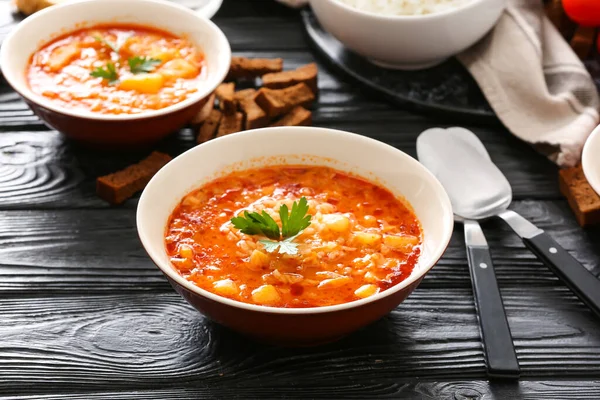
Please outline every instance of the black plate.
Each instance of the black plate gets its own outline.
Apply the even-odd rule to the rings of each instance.
[[[322,28],[311,9],[306,7],[302,12],[302,17],[307,34],[315,48],[334,66],[374,91],[379,92],[390,100],[403,106],[411,105],[417,108],[467,117],[472,120],[479,120],[496,121],[496,117],[476,83],[463,66],[456,59],[451,59],[437,66],[425,70],[415,71],[401,71],[384,69],[373,64],[355,53],[348,50],[336,39]]]
[[[302,10],[302,17],[307,34],[313,46],[334,66],[375,92],[379,93],[391,101],[404,106],[467,118],[469,122],[487,121],[485,122],[497,121],[497,118],[474,80],[463,66],[454,57],[435,67],[418,71],[401,71],[384,69],[375,65],[344,47],[345,46],[322,28],[311,9],[307,7]],[[600,56],[597,54],[584,62],[600,91]]]

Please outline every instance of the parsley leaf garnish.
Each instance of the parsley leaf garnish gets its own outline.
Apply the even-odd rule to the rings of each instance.
[[[129,58],[127,61],[131,72],[135,74],[152,72],[162,61],[159,59],[143,56],[135,56]],[[98,67],[91,72],[91,76],[95,77],[99,77],[107,80],[109,84],[114,84],[118,82],[119,78],[115,65],[110,62],[104,67]],[[96,34],[93,38],[97,41],[105,45],[118,55],[119,55],[120,49],[123,44],[130,36],[120,38],[120,43],[113,43]]]
[[[297,234],[282,241],[260,240],[258,241],[265,246],[265,250],[270,253],[275,252],[277,249],[280,254],[287,254],[294,255],[298,253],[297,244],[292,241],[300,234]]]
[[[235,217],[231,219],[232,224],[243,233],[250,235],[262,235],[272,240],[262,239],[258,241],[263,244],[267,252],[272,253],[277,251],[282,254],[287,254],[294,255],[298,253],[297,244],[292,241],[305,229],[310,225],[311,216],[307,214],[309,208],[306,198],[302,197],[298,202],[294,202],[292,206],[291,213],[285,204],[280,207],[279,212],[282,227],[281,228],[281,233],[279,227],[273,218],[263,210],[262,213],[244,211],[244,216]]]
[[[291,213],[288,216],[288,208],[285,204],[281,206],[279,211],[282,227],[282,236],[287,238],[293,236],[295,236],[310,225],[311,216],[307,214],[309,207],[306,198],[302,197],[299,202],[293,202]]]
[[[135,74],[142,73],[148,73],[153,71],[162,61],[159,59],[143,56],[134,56],[136,57],[129,58],[128,62],[131,72]]]
[[[271,239],[278,240],[280,237],[279,227],[270,215],[263,210],[261,214],[254,212],[250,213],[247,211],[244,212],[244,217],[235,217],[231,219],[232,224],[243,233],[250,235],[262,234]]]
[[[109,41],[101,37],[101,36],[96,35],[92,37],[97,41],[105,45],[111,49],[114,52],[118,54],[119,54],[120,50],[120,46]]]
[[[273,241],[264,239],[258,241],[263,244],[267,252],[272,253],[276,251],[279,247],[281,243],[282,242],[276,241]]]
[[[89,74],[93,77],[101,78],[108,81],[109,84],[114,84],[118,82],[118,74],[115,66],[112,62],[108,62],[105,67],[98,67]]]
[[[285,240],[280,242],[279,243],[279,253],[282,254],[296,255],[298,252],[297,244],[292,242],[288,239]]]

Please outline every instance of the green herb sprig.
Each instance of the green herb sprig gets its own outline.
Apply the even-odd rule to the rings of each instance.
[[[89,74],[93,77],[101,78],[108,81],[108,83],[112,85],[117,83],[119,78],[115,66],[112,62],[108,62],[105,67],[97,67]]]
[[[161,64],[162,60],[144,56],[135,56],[127,59],[128,66],[133,74],[146,73],[152,72],[157,66]],[[115,64],[108,62],[105,67],[99,67],[93,70],[90,74],[93,77],[99,77],[107,80],[109,84],[114,84],[118,83],[119,79]],[[122,44],[113,43],[97,35],[92,37],[97,41],[105,45],[119,56]]]
[[[132,73],[136,74],[141,73],[148,73],[153,71],[162,61],[159,59],[143,56],[136,56],[128,59],[128,64]]]
[[[292,206],[291,212],[285,204],[280,207],[279,212],[281,223],[281,230],[273,218],[263,210],[261,213],[245,211],[243,216],[235,217],[231,219],[232,224],[243,233],[250,235],[262,235],[271,240],[263,239],[258,241],[264,245],[266,251],[270,253],[278,252],[282,254],[287,254],[294,255],[298,253],[297,244],[292,241],[305,229],[311,224],[311,215],[307,215],[308,208],[307,198],[303,197],[297,202],[295,201]]]

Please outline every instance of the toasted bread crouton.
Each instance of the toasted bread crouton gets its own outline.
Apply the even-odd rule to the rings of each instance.
[[[232,114],[225,114],[222,119],[217,133],[217,137],[221,137],[230,134],[242,131],[243,129],[243,121],[244,117],[242,113],[236,112]]]
[[[303,83],[298,84],[287,88],[275,90],[267,88],[261,88],[255,98],[256,103],[265,111],[270,118],[273,118],[287,113],[297,106],[309,107],[315,99],[315,97],[313,93],[307,85]]]
[[[236,112],[236,102],[234,101],[234,97],[235,83],[231,82],[232,83],[224,83],[218,86],[215,92],[217,98],[219,102],[219,107],[223,112],[227,114],[231,114]]]
[[[170,156],[166,154],[158,152],[154,152],[145,159],[118,172],[97,178],[96,185],[96,191],[99,197],[112,204],[120,204],[132,196],[137,192],[142,190],[154,175],[165,165],[171,160]]]
[[[284,116],[276,122],[271,125],[272,127],[281,126],[307,126],[311,125],[312,121],[312,113],[301,106],[297,106]]]
[[[229,73],[226,80],[245,79],[250,79],[262,76],[269,73],[282,71],[283,67],[283,61],[281,58],[273,59],[265,59],[257,58],[251,59],[243,57],[232,57]]]
[[[299,83],[304,83],[316,94],[318,91],[317,79],[318,71],[316,63],[312,63],[300,67],[295,70],[267,74],[262,77],[263,86],[272,89],[279,89],[293,86]]]
[[[600,196],[595,192],[586,179],[581,166],[570,168],[559,170],[559,184],[561,192],[567,199],[569,204],[575,215],[578,222],[582,227],[596,224],[600,224]]]
[[[250,89],[245,89],[238,91],[234,93],[234,100],[237,104],[239,109],[241,102],[249,98],[255,99],[254,98],[257,92],[257,90],[252,88],[248,88]]]
[[[222,112],[218,110],[213,108],[209,115],[200,128],[197,138],[197,143],[200,144],[205,142],[215,137],[215,135],[218,129],[223,116]]]

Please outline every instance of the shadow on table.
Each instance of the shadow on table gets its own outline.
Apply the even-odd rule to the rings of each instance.
[[[303,347],[290,347],[274,345],[252,338],[236,332],[213,321],[206,321],[207,328],[211,331],[211,335],[219,336],[223,345],[228,347],[238,345],[244,347],[250,346],[256,349],[263,348],[275,348],[291,352],[304,353],[336,348],[346,348],[356,346],[361,346],[366,341],[375,342],[382,346],[398,344],[398,337],[401,333],[396,333],[391,329],[393,324],[387,316],[370,325],[339,340],[334,342],[322,345]]]
[[[294,382],[293,397],[302,395],[301,391],[310,386],[313,395],[332,388],[327,385],[334,383],[338,388],[361,388],[367,393],[370,389],[372,398],[380,396],[401,399],[420,398],[450,398],[458,400],[482,398],[491,399],[521,399],[522,395],[521,383],[517,381],[488,381],[482,356],[475,354],[470,355],[471,359],[465,363],[464,355],[456,357],[453,350],[444,351],[451,346],[442,339],[435,339],[428,344],[426,339],[420,338],[411,331],[410,327],[413,321],[398,322],[404,317],[392,314],[332,344],[306,348],[285,348],[254,341],[216,323],[207,321],[203,322],[205,331],[211,338],[212,347],[209,353],[223,369],[222,379],[230,378],[238,382],[252,382],[270,375],[268,386]],[[469,353],[463,347],[461,353]]]
[[[415,334],[418,328],[412,319],[394,312],[380,320],[333,343],[312,347],[290,348],[263,343],[246,337],[216,323],[208,321],[204,322],[206,331],[211,336],[214,347],[211,353],[223,363],[228,360],[249,357],[253,358],[253,362],[257,362],[256,358],[260,358],[260,364],[282,364],[277,371],[293,373],[301,371],[306,374],[303,364],[315,365],[324,360],[351,369],[377,371],[391,370],[415,377],[421,375],[430,368],[440,369],[439,363],[447,364],[447,358],[456,354],[456,349],[449,350],[447,355],[439,353],[444,341],[440,342],[435,339],[426,339]],[[484,378],[483,357],[475,353],[467,365],[463,365],[460,369],[444,368],[446,373],[464,377],[465,373],[469,376]],[[433,358],[432,362],[426,358]],[[288,363],[283,360],[294,361]]]
[[[81,145],[70,140],[67,145],[68,151],[72,154],[80,168],[89,176],[95,177],[111,173],[124,168],[145,158],[153,151],[158,151],[166,153],[174,157],[191,148],[196,144],[194,138],[194,131],[190,128],[186,128],[169,136],[157,143],[148,147],[124,151],[99,150]]]

